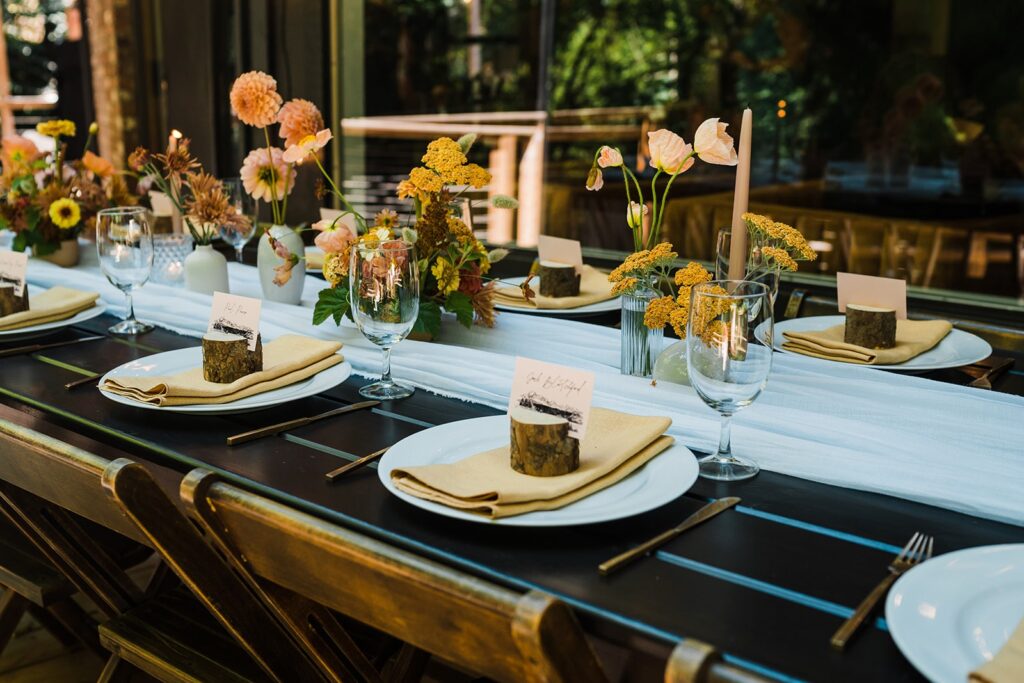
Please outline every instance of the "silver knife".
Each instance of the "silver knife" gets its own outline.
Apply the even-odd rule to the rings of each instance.
[[[599,565],[599,572],[603,575],[608,575],[612,572],[668,542],[687,530],[738,504],[742,500],[738,497],[725,497],[717,500],[704,506],[688,517],[680,524],[634,548],[623,553]]]
[[[236,445],[267,436],[274,435],[284,431],[307,425],[316,421],[343,414],[379,405],[381,401],[371,400],[344,406],[314,416],[298,418],[284,422],[264,427],[227,437],[227,445],[231,446]]]

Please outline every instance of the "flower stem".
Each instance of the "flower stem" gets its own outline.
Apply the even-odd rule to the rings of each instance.
[[[652,203],[653,201],[652,214],[652,224],[651,229],[648,234],[647,240],[645,240],[645,248],[650,249],[653,244],[654,226],[653,221],[658,215],[658,198],[656,188],[656,183],[662,172],[660,168],[655,174],[651,181]],[[642,215],[640,229],[642,230]]]
[[[279,225],[283,225],[283,217],[279,216],[279,206],[276,191],[276,170],[274,165],[268,128],[264,125],[263,130],[265,135],[266,147],[268,155],[269,167],[271,178],[271,182],[270,186],[271,192],[271,205],[273,222]]]
[[[340,200],[345,207],[347,211],[351,212],[361,226],[364,233],[368,229],[365,220],[353,207],[337,187],[331,176],[327,173],[318,157],[314,155],[315,161],[319,169],[329,184],[333,192]]]

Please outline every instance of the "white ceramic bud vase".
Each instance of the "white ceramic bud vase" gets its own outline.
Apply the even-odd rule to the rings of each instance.
[[[287,226],[273,225],[261,235],[258,247],[257,264],[259,277],[264,299],[271,301],[296,305],[300,303],[304,284],[305,266],[303,240],[299,234]],[[298,262],[293,266],[290,279],[283,285],[274,284],[275,269],[284,263],[284,259],[277,255],[270,243],[268,233],[287,248],[291,253],[299,257]]]
[[[184,259],[185,288],[191,291],[207,294],[212,294],[217,291],[228,293],[229,289],[227,262],[224,256],[213,249],[212,245],[197,245],[194,251]]]

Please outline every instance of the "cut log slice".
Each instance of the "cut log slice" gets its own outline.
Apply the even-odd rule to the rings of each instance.
[[[0,317],[15,313],[29,310],[29,306],[28,287],[24,288],[22,297],[17,295],[14,284],[9,282],[0,283]]]
[[[536,412],[517,406],[510,413],[511,432],[510,447],[511,466],[515,471],[534,476],[559,476],[575,471],[579,466],[579,441],[569,435],[569,422],[565,419],[557,416]]]
[[[896,341],[896,315],[894,310],[863,305],[850,304],[846,305],[846,317],[844,333],[844,339],[846,343],[873,349],[883,349],[894,348]]]
[[[202,340],[203,362],[203,376],[207,381],[219,383],[229,383],[263,369],[263,353],[261,339],[258,334],[255,350],[250,351],[245,336],[214,331],[206,333]]]
[[[560,297],[579,296],[581,276],[572,265],[551,261],[541,261],[539,265],[539,294],[548,297]]]

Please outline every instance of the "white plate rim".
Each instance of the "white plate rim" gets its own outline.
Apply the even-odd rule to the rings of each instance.
[[[107,304],[98,298],[94,306],[79,312],[74,315],[64,319],[41,324],[18,328],[12,330],[0,331],[0,341],[7,341],[33,337],[51,333],[66,327],[90,320],[106,312]],[[30,296],[37,296],[50,289],[28,285]]]
[[[114,402],[131,407],[157,411],[192,414],[229,414],[256,411],[319,394],[345,381],[352,374],[352,367],[347,360],[319,372],[306,380],[277,389],[223,404],[202,404],[171,406],[161,406],[141,402],[100,389],[101,394]],[[104,374],[99,383],[100,388],[109,377],[117,376],[131,364],[146,361],[160,361],[162,356],[165,362],[176,356],[195,356],[195,360],[189,359],[190,363],[201,363],[201,347],[196,346],[172,350],[150,355],[120,365]],[[154,369],[153,374],[160,374]]]
[[[554,309],[524,308],[495,302],[495,308],[502,311],[520,313],[542,315],[573,315],[607,313],[621,310],[620,296],[616,296],[610,299],[570,309]],[[512,286],[517,286],[527,279],[527,276],[518,276],[516,277],[500,278],[496,281],[497,286],[505,285]]]
[[[959,367],[983,360],[992,354],[992,346],[979,336],[954,327],[938,346],[906,362],[894,365],[873,365],[846,363],[804,355],[782,347],[784,330],[800,325],[802,329],[819,329],[835,326],[846,319],[841,315],[794,318],[774,322],[774,350],[789,355],[800,356],[830,363],[836,363],[879,370],[888,370],[918,372]],[[969,340],[979,345],[977,354],[967,355],[945,362],[928,362],[928,357],[937,351],[944,343]],[[755,337],[764,344],[764,322],[755,331]],[[802,328],[804,321],[818,321],[811,323],[811,327]]]
[[[901,576],[890,589],[885,603],[885,617],[891,637],[903,655],[923,676],[936,683],[957,682],[966,680],[970,670],[962,672],[947,670],[936,658],[929,656],[931,651],[917,647],[917,642],[907,635],[915,629],[916,618],[909,605],[896,605],[897,598],[906,592],[908,584],[913,585],[929,579],[929,572],[943,571],[949,562],[976,555],[1002,554],[1006,552],[1019,553],[1024,559],[1024,543],[1009,543],[966,548],[941,555],[912,569]],[[939,610],[947,618],[956,618],[957,614],[946,610]],[[990,590],[991,584],[976,586],[979,592]]]
[[[420,509],[451,518],[484,524],[519,527],[562,527],[601,523],[635,516],[669,503],[687,492],[697,480],[700,471],[696,458],[688,448],[678,441],[629,476],[597,493],[606,493],[620,487],[626,491],[635,477],[653,474],[647,469],[654,467],[666,468],[679,467],[679,472],[665,478],[667,483],[660,495],[652,496],[646,487],[632,491],[623,500],[636,499],[636,504],[623,511],[608,509],[604,514],[596,513],[582,520],[558,519],[575,505],[586,502],[589,497],[554,510],[537,511],[509,517],[493,519],[422,499],[400,490],[391,481],[390,472],[401,464],[394,461],[404,449],[417,453],[427,453],[419,444],[425,439],[444,439],[446,435],[437,432],[470,432],[476,430],[486,433],[485,441],[468,449],[477,452],[494,447],[495,440],[501,441],[500,433],[507,432],[507,415],[497,415],[457,421],[434,426],[411,435],[392,446],[379,461],[377,468],[378,477],[386,489],[398,498]],[[470,433],[470,439],[479,438]]]

